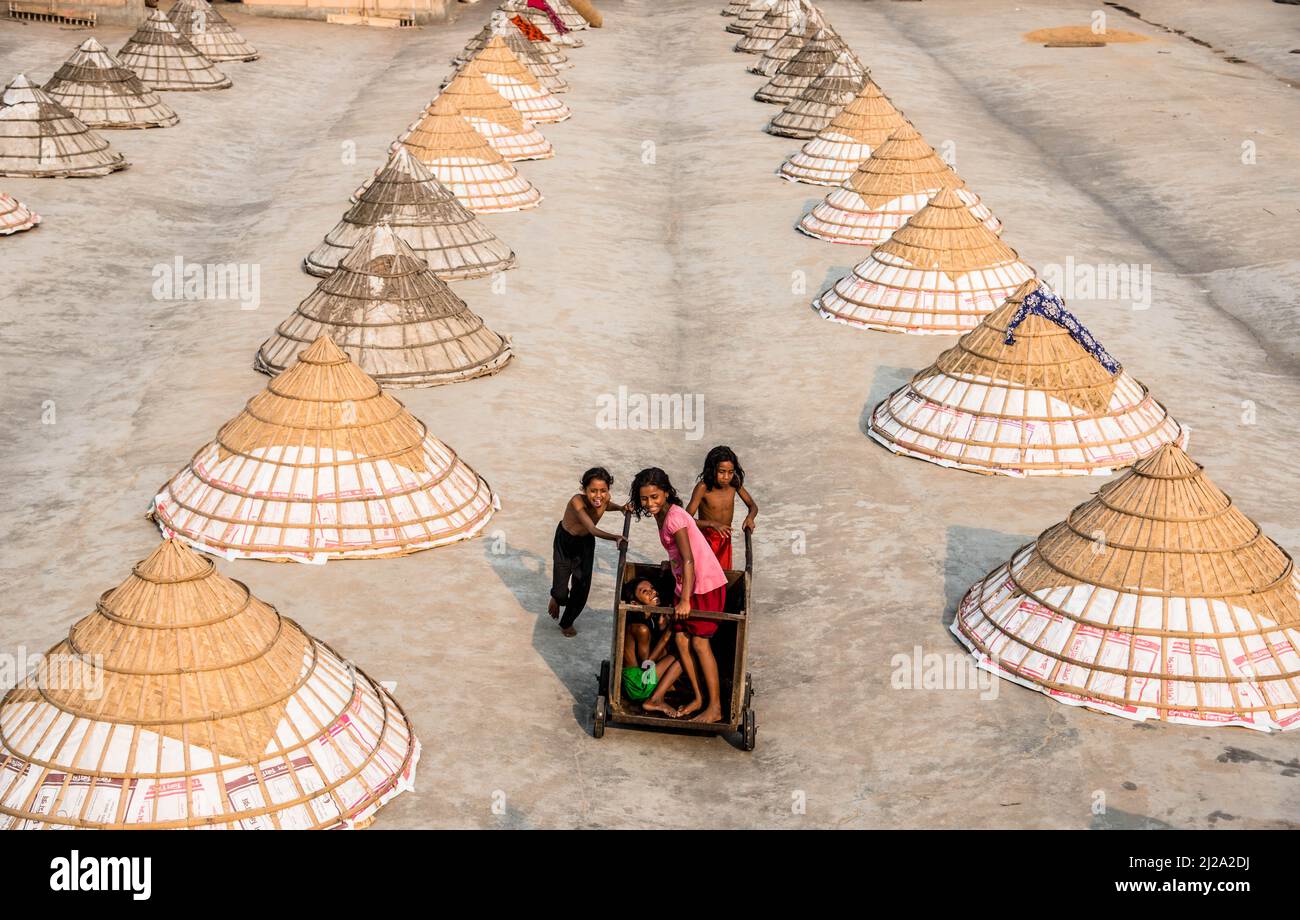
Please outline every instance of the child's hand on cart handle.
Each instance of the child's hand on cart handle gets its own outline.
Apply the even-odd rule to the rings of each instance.
[[[678,619],[685,619],[689,618],[691,608],[689,597],[683,596],[674,603],[674,616]]]

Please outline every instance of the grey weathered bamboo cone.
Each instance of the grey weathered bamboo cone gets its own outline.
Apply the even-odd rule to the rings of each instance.
[[[168,105],[130,69],[114,58],[94,37],[87,38],[46,84],[44,90],[90,127],[99,129],[112,128],[149,128],[174,126],[180,119]]]
[[[90,129],[73,114],[43,90],[31,84],[25,75],[19,73],[0,95],[0,175],[35,178],[58,177],[98,177],[126,168],[128,164],[124,156],[111,150],[109,142]]]

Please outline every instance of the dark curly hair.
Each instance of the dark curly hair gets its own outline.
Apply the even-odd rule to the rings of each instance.
[[[641,488],[645,486],[655,486],[668,494],[668,504],[684,505],[666,473],[661,468],[652,467],[643,470],[636,474],[630,488],[630,501],[638,519],[650,514],[642,506],[640,495]]]
[[[738,490],[743,487],[744,479],[744,471],[734,451],[729,446],[721,445],[711,449],[706,456],[703,470],[697,478],[704,483],[709,490],[718,489],[717,475],[718,466],[723,462],[731,462],[734,468],[732,486]]]
[[[596,466],[591,468],[584,472],[581,478],[581,486],[584,490],[588,487],[591,481],[598,479],[605,481],[607,485],[612,488],[614,481],[608,470],[600,466]]]

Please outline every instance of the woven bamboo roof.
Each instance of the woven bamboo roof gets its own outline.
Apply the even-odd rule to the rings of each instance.
[[[473,59],[452,77],[442,92],[455,106],[460,115],[506,160],[548,159],[554,156],[554,148],[530,120],[525,118],[485,77],[477,61]]]
[[[834,186],[842,185],[871,154],[872,150],[884,143],[891,134],[908,123],[903,115],[872,80],[868,79],[858,95],[825,127],[799,151],[791,155],[780,169],[781,176],[789,180],[808,184]]]
[[[180,122],[176,113],[131,70],[116,60],[98,40],[92,37],[86,39],[45,85],[44,90],[90,128],[146,128],[171,126]]]
[[[864,328],[915,334],[955,334],[974,328],[982,317],[1000,306],[1034,275],[1033,269],[970,212],[969,192],[947,189],[940,191],[885,242],[874,248],[869,256],[813,303],[824,318]]]
[[[512,357],[510,342],[490,329],[386,223],[362,229],[355,247],[278,328],[256,353],[255,369],[273,375],[282,372],[322,335],[327,335],[365,372],[384,387],[421,387],[452,383],[498,372]]]
[[[168,12],[168,19],[205,57],[214,62],[249,61],[257,59],[260,55],[226,19],[205,0],[177,0]]]
[[[522,115],[534,124],[550,124],[562,122],[570,118],[573,112],[566,105],[542,85],[512,51],[502,35],[495,35],[474,58],[473,62],[490,85]]]
[[[20,201],[0,191],[0,235],[7,235],[31,229],[39,225],[42,217],[29,209]]]
[[[771,134],[802,139],[812,138],[829,124],[847,105],[855,100],[869,79],[869,74],[855,65],[849,52],[841,52],[832,65],[819,76],[793,101],[772,119],[766,129]]]
[[[748,72],[771,78],[800,52],[817,28],[810,14],[802,20],[798,20],[747,68]]]
[[[0,175],[23,177],[87,177],[102,176],[129,166],[124,156],[112,151],[108,142],[89,128],[45,91],[33,85],[24,74],[19,74],[0,94]]]
[[[737,52],[752,54],[762,54],[768,50],[789,31],[792,26],[802,17],[806,15],[804,3],[800,0],[778,0],[768,7],[760,19],[752,25],[734,47]]]
[[[237,582],[217,572],[212,560],[171,539],[146,557],[50,650],[35,670],[0,701],[0,786],[0,829],[93,828],[188,828],[271,829],[346,828],[366,826],[384,803],[412,786],[420,748],[407,717],[391,695],[367,675]]]
[[[542,199],[541,194],[477,132],[457,110],[454,100],[444,93],[436,99],[398,141],[429,169],[469,210],[480,213],[526,209],[537,206]]]
[[[945,188],[966,188],[964,181],[923,139],[913,126],[904,123],[863,162],[842,187],[832,191],[799,222],[798,229],[811,236],[837,243],[873,246],[885,241],[928,201],[932,195]],[[1001,224],[972,192],[972,212],[995,232],[1000,232]]]
[[[337,347],[326,335],[298,354],[298,362],[274,379],[172,478],[154,499],[152,513],[165,537],[177,536],[198,547],[231,557],[311,562],[401,555],[470,538],[483,530],[499,502],[486,482]]]
[[[1163,444],[1185,442],[1186,432],[1149,393],[1116,362],[1112,371],[1103,361],[1110,357],[1085,346],[1087,331],[1072,332],[1067,325],[1035,312],[1020,311],[1028,295],[1055,297],[1035,280],[1026,281],[1009,299],[905,385],[874,407],[868,434],[894,452],[961,469],[1016,476],[1033,475],[1108,474],[1158,450]]]
[[[726,24],[725,31],[732,33],[747,36],[751,30],[763,20],[770,11],[781,0],[750,0],[749,4],[738,13],[736,17]]]
[[[400,145],[387,162],[360,190],[356,202],[303,263],[304,271],[322,277],[333,271],[371,227],[386,223],[439,277],[448,280],[480,277],[514,267],[515,255],[422,164]]]
[[[121,63],[132,70],[151,88],[158,91],[197,91],[229,88],[232,84],[229,78],[180,33],[168,18],[159,9],[152,9],[143,23],[121,48],[117,56]]]
[[[848,46],[833,30],[822,26],[813,33],[794,57],[782,65],[766,84],[755,93],[754,98],[759,101],[784,106],[795,100],[820,76],[833,66],[842,53],[848,53],[848,65],[855,73],[866,73],[866,68]]]
[[[1300,725],[1300,586],[1291,557],[1264,534],[1180,447],[1167,444],[1134,465],[972,588],[960,605],[952,629],[986,669],[1066,703],[1138,720],[1157,719],[1200,726],[1234,725],[1264,730],[1292,729]]]

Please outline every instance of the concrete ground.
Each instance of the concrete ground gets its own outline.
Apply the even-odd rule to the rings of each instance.
[[[572,54],[572,122],[546,129],[560,156],[521,168],[547,197],[538,211],[486,218],[520,255],[502,293],[485,280],[455,285],[472,307],[514,340],[519,358],[500,376],[399,395],[498,489],[505,504],[488,538],[395,560],[304,566],[238,562],[221,567],[382,680],[392,681],[424,744],[417,789],[382,810],[377,827],[1274,827],[1300,824],[1300,736],[1137,724],[1060,705],[1024,689],[892,689],[893,656],[961,654],[946,627],[966,586],[1095,491],[1101,479],[991,479],[892,456],[862,434],[866,412],[951,340],[876,335],[820,321],[807,303],[864,253],[800,236],[791,226],[821,195],[772,174],[796,143],[760,131],[775,109],[748,98],[760,84],[723,29],[722,0],[605,0],[606,26]],[[434,93],[452,55],[489,14],[484,3],[450,26],[398,32],[229,15],[265,57],[229,67],[234,90],[166,96],[183,118],[175,129],[109,134],[133,168],[97,181],[0,180],[46,218],[40,230],[0,240],[4,360],[0,646],[43,651],[157,543],[143,514],[157,487],[267,382],[250,368],[256,346],[315,284],[298,267],[399,132]],[[1300,9],[1257,0],[1232,4],[1127,0],[1140,19],[1104,5],[1111,26],[1150,35],[1149,42],[1094,49],[1048,49],[1021,39],[1032,28],[1088,24],[1093,2],[824,0],[823,8],[888,93],[1006,223],[1005,237],[1030,263],[1134,263],[1154,270],[1152,307],[1074,297],[1069,302],[1111,351],[1193,430],[1191,452],[1280,545],[1300,551],[1300,328],[1293,291],[1300,280],[1298,163]],[[589,736],[595,672],[610,647],[612,547],[601,545],[592,604],[569,641],[545,614],[552,529],[581,469],[598,462],[613,469],[620,496],[637,468],[661,464],[685,487],[714,443],[738,450],[760,503],[751,658],[759,747],[748,755],[723,739],[610,729],[600,742]],[[258,264],[261,303],[155,301],[152,268],[175,260]],[[703,434],[598,428],[597,400],[625,385],[629,392],[703,395]],[[0,21],[0,71],[44,81],[86,33]],[[646,558],[660,558],[652,523],[636,524],[632,547]],[[126,30],[96,30],[116,50]]]

